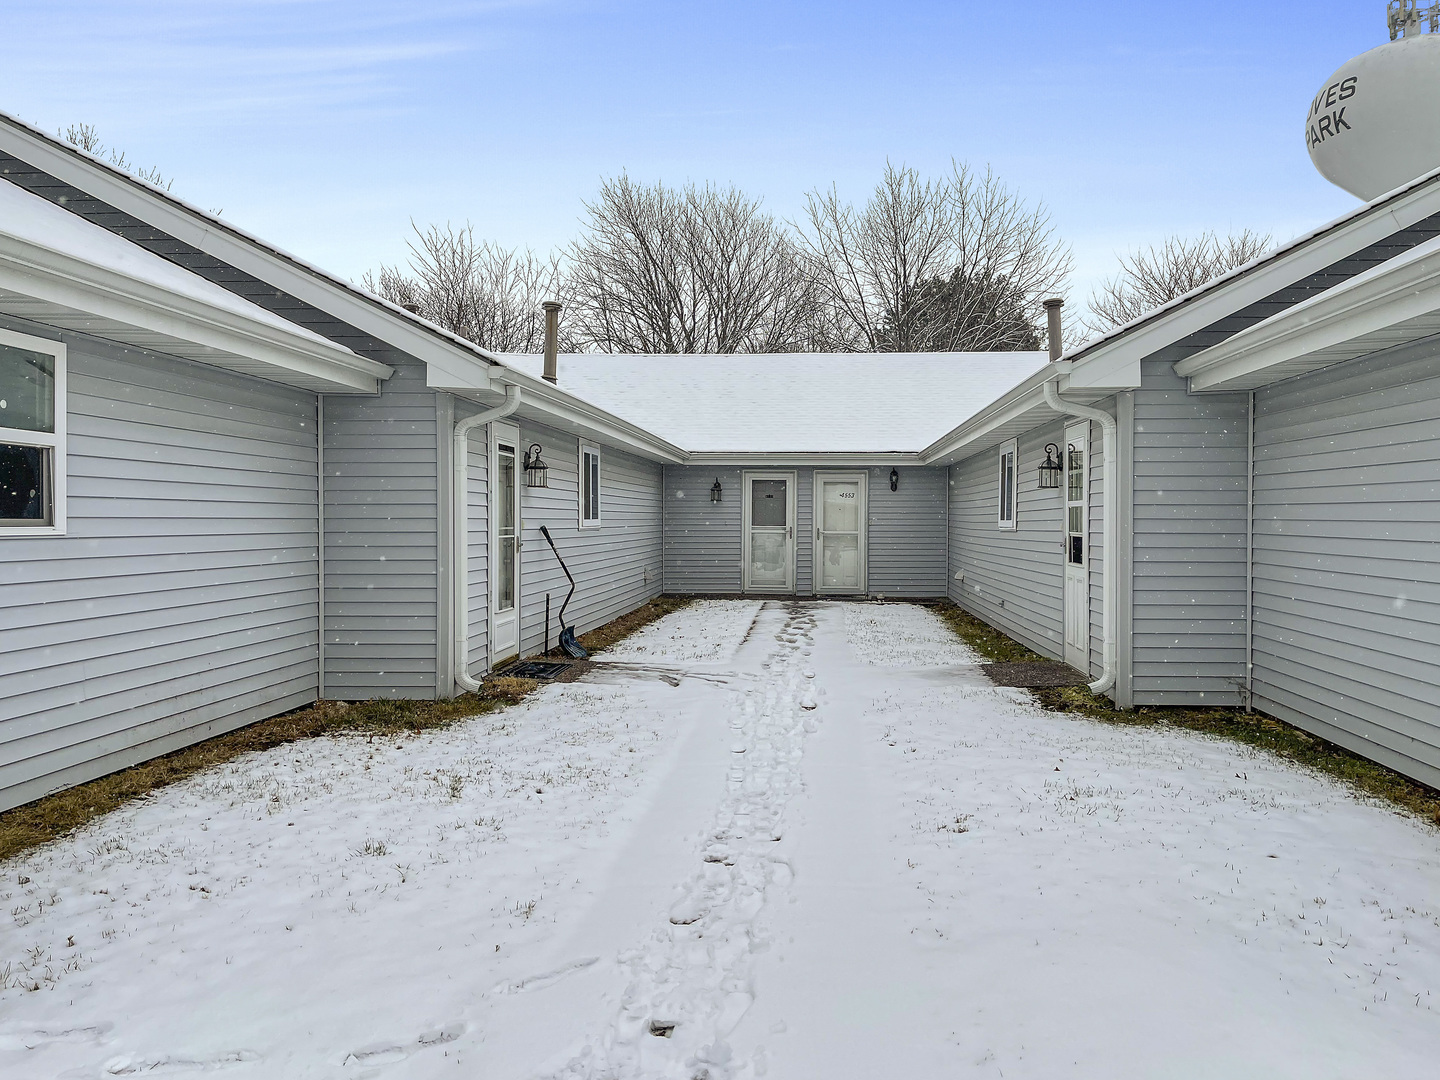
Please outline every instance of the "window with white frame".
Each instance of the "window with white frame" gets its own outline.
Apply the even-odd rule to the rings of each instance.
[[[600,496],[601,476],[600,451],[597,447],[580,444],[580,523],[582,527],[597,526],[601,523],[601,503]]]
[[[64,344],[0,330],[0,536],[57,534],[64,529],[66,363]]]
[[[1000,446],[998,468],[998,506],[997,525],[1003,529],[1014,529],[1016,525],[1016,489],[1018,446],[1017,440],[1012,440]]]

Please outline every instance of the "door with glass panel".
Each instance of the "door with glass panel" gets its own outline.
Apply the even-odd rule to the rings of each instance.
[[[795,586],[795,474],[788,472],[745,472],[743,476],[743,524],[742,589],[746,592],[793,593]]]
[[[1067,428],[1065,454],[1064,595],[1065,662],[1082,671],[1088,671],[1090,605],[1089,598],[1087,532],[1088,508],[1088,422]]]
[[[489,636],[491,666],[517,654],[519,650],[520,554],[520,532],[519,433],[516,425],[496,423],[491,425],[490,453],[491,593]]]
[[[814,476],[815,533],[814,588],[817,594],[864,594],[867,588],[866,573],[867,474],[863,472],[817,472]]]

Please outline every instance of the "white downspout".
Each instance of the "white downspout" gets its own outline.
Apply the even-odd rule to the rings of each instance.
[[[480,684],[468,675],[469,614],[468,565],[468,436],[472,429],[504,418],[514,413],[521,403],[521,387],[509,383],[502,404],[456,422],[453,435],[452,464],[452,500],[454,587],[454,661],[455,681],[462,690],[472,692],[480,690]]]
[[[1103,664],[1101,677],[1088,685],[1092,693],[1101,694],[1111,689],[1116,682],[1117,666],[1117,626],[1116,581],[1118,533],[1118,482],[1117,425],[1116,418],[1103,410],[1065,400],[1060,395],[1055,379],[1043,383],[1044,400],[1049,407],[1058,412],[1097,422],[1102,426],[1103,486],[1104,513],[1103,520],[1103,549],[1104,571],[1102,594]]]

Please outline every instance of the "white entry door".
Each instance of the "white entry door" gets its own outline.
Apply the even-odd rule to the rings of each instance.
[[[495,423],[491,425],[490,452],[490,520],[491,524],[490,565],[491,595],[489,637],[491,666],[517,655],[519,650],[520,559],[519,555],[520,495],[519,470],[519,431],[514,424]]]
[[[796,475],[791,472],[745,472],[743,476],[743,525],[742,590],[748,592],[793,593],[795,588],[795,503]]]
[[[815,553],[814,587],[817,594],[864,594],[867,590],[866,570],[867,496],[867,474],[863,472],[835,473],[817,471],[814,475]]]
[[[1087,471],[1089,422],[1067,428],[1065,454],[1064,595],[1065,662],[1083,672],[1089,671],[1089,628],[1090,616],[1088,566],[1088,476]]]

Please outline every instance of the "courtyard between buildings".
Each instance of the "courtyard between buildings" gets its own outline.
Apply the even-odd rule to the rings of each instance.
[[[1430,825],[1357,798],[1339,783],[1241,745],[1163,727],[1115,727],[1039,708],[1024,690],[992,686],[970,650],[925,606],[731,599],[693,603],[604,652],[580,682],[546,686],[520,705],[423,735],[320,738],[233,760],[6,864],[0,887],[0,1074],[19,1077],[145,1075],[221,1069],[237,1077],[749,1078],[1004,1077],[1348,1077],[1426,1074],[1440,1042],[1440,838]]]

